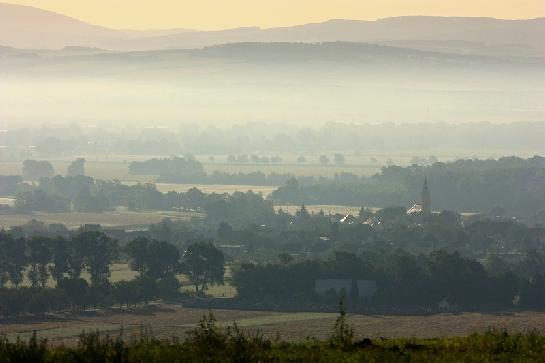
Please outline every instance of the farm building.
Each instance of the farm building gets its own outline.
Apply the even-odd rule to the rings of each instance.
[[[332,290],[339,294],[343,292],[343,291],[347,294],[351,294],[354,284],[354,280],[350,279],[316,279],[315,282],[315,292],[319,294],[324,294]],[[373,297],[377,290],[376,281],[372,280],[355,280],[355,287],[357,287],[359,297],[362,298],[368,299]]]

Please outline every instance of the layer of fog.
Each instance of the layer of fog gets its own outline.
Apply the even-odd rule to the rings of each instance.
[[[256,121],[316,125],[331,121],[366,123],[399,122],[532,122],[545,120],[545,64],[541,58],[528,58],[517,60],[494,57],[464,56],[351,43],[330,43],[315,45],[291,44],[242,44],[193,50],[117,53],[75,48],[57,52],[22,51],[6,48],[0,50],[0,127],[57,123],[108,126],[162,126],[176,128],[181,123],[193,122],[215,125],[229,125]]]

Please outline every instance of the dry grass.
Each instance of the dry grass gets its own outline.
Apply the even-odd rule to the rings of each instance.
[[[99,330],[114,334],[122,327],[127,336],[138,334],[142,326],[150,328],[157,338],[182,337],[191,329],[208,310],[204,309],[187,308],[177,304],[154,304],[149,306],[133,310],[116,309],[88,312],[75,315],[67,314],[47,319],[32,321],[5,321],[0,324],[0,332],[13,339],[18,335],[26,338],[35,329],[39,336],[46,337],[53,342],[72,343],[82,330]],[[349,314],[348,321],[354,328],[356,337],[434,337],[461,336],[484,331],[491,327],[506,330],[510,332],[536,330],[543,332],[545,328],[545,313],[537,312],[520,312],[507,314],[483,314],[479,313],[445,314],[426,316],[359,315]],[[263,311],[216,310],[212,311],[220,326],[227,326],[236,321],[240,327],[254,331],[261,331],[265,336],[274,338],[278,336],[286,340],[301,340],[308,337],[327,338],[331,333],[337,314],[323,313],[287,313]]]
[[[13,206],[15,202],[15,199],[10,197],[0,197],[0,205],[6,205]]]
[[[207,184],[185,184],[163,183],[157,183],[156,185],[158,190],[162,192],[174,191],[179,192],[185,192],[191,188],[195,187],[205,193],[217,193],[221,194],[226,193],[231,194],[236,191],[245,192],[251,190],[257,193],[261,193],[265,196],[269,194],[278,187],[271,186],[242,185],[229,185]]]
[[[22,225],[34,219],[49,224],[63,224],[72,229],[77,228],[84,224],[99,224],[106,227],[126,227],[146,225],[159,222],[166,218],[177,220],[189,220],[193,217],[202,217],[202,215],[197,213],[185,212],[160,211],[140,212],[135,212],[120,210],[117,211],[98,213],[80,213],[76,212],[62,213],[53,213],[37,212],[27,215],[25,214],[21,215],[17,214],[13,215],[0,215],[0,228],[5,228]]]

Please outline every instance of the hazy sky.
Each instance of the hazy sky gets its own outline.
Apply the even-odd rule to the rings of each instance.
[[[88,22],[113,28],[149,29],[154,28],[187,28],[207,30],[244,26],[254,26],[269,27],[290,25],[321,21],[334,18],[374,20],[385,17],[407,15],[474,16],[482,16],[511,19],[545,17],[545,0],[364,0],[201,0],[8,0],[5,2],[34,6],[71,16]]]

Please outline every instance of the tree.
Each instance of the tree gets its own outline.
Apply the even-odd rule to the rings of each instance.
[[[130,258],[130,265],[131,269],[138,272],[141,278],[145,275],[147,268],[146,262],[148,255],[149,240],[143,237],[132,240],[128,243],[125,249]]]
[[[346,309],[344,301],[345,297],[341,296],[339,303],[339,315],[336,320],[334,328],[334,333],[330,339],[332,343],[344,348],[350,347],[352,344],[354,334],[353,329],[346,321]]]
[[[193,155],[189,154],[183,157],[173,157],[161,159],[156,159],[156,158],[144,161],[138,161],[132,162],[129,166],[129,173],[140,175],[159,175],[176,171],[176,173],[183,175],[191,175],[202,174],[204,171],[202,164],[198,161],[197,161]]]
[[[208,285],[222,285],[224,281],[224,254],[214,246],[212,242],[208,241],[202,241],[190,245],[184,253],[182,261],[182,271],[195,286],[195,290],[197,294],[204,292]]]
[[[270,157],[270,162],[273,163],[280,163],[282,160],[283,159],[279,156],[277,155]]]
[[[42,178],[48,178],[52,177],[55,173],[54,169],[51,163],[48,161],[24,160],[22,170],[22,175],[24,180],[37,181]]]
[[[217,235],[219,239],[223,241],[227,241],[231,239],[233,235],[233,229],[231,225],[229,223],[225,222],[221,222],[218,227],[217,231]]]
[[[375,214],[375,217],[384,223],[393,223],[401,221],[407,216],[405,207],[387,207],[377,211]]]
[[[81,278],[60,278],[57,283],[57,287],[63,290],[70,301],[73,307],[78,306],[85,307],[86,303],[87,294],[89,286],[86,280]]]
[[[307,161],[305,157],[306,156],[300,155],[297,159],[297,163],[306,163]]]
[[[158,280],[157,284],[157,288],[156,292],[158,297],[165,299],[172,299],[178,297],[179,293],[180,286],[181,286],[179,281],[176,276],[172,275],[168,275]]]
[[[247,163],[249,162],[249,158],[247,154],[242,154],[237,156],[236,161],[239,163]]]
[[[148,250],[148,254],[146,261],[148,276],[155,278],[160,278],[173,275],[179,270],[179,266],[180,254],[175,246],[165,241],[154,241],[149,242]]]
[[[138,284],[134,281],[119,281],[113,284],[113,295],[115,302],[119,303],[120,309],[125,303],[128,308],[130,304],[136,304],[139,299],[139,288]]]
[[[78,252],[80,256],[84,256],[84,264],[91,277],[91,282],[94,287],[108,285],[108,280],[110,276],[110,266],[118,256],[118,246],[117,241],[112,239],[103,233],[99,232],[90,231],[88,232],[84,232],[75,237],[77,244]]]
[[[25,253],[26,245],[25,240],[21,238],[19,239],[15,239],[10,236],[4,240],[4,251],[6,258],[7,266],[7,274],[12,284],[17,288],[23,280],[23,273],[27,264],[27,258]]]
[[[451,253],[444,251],[436,251],[430,255],[429,267],[431,275],[433,279],[433,288],[438,294],[437,299],[447,298],[449,302],[453,302],[462,306],[474,306],[482,300],[482,295],[487,292],[485,288],[486,280],[486,273],[483,266],[478,262],[461,256],[458,252]]]
[[[539,309],[543,309],[545,306],[545,278],[541,274],[536,274],[524,284],[520,295],[521,301],[521,305],[527,308]]]
[[[138,277],[133,280],[139,293],[139,300],[146,302],[146,303],[153,299],[158,293],[157,280],[147,277]],[[175,291],[177,292],[177,288]]]
[[[2,230],[0,233],[0,289],[4,288],[6,284],[9,280],[9,264],[8,247],[12,242],[13,237]]]
[[[301,219],[306,219],[310,218],[310,215],[305,205],[306,204],[302,204],[301,208],[296,211],[296,216]]]
[[[33,289],[32,293],[31,293],[27,302],[26,303],[28,310],[31,314],[38,315],[42,315],[46,313],[49,308],[51,300],[52,300],[48,293],[46,289]]]
[[[29,280],[31,281],[32,287],[36,287],[41,286],[42,288],[46,287],[49,276],[48,264],[51,262],[52,254],[52,250],[51,248],[52,242],[49,238],[41,237],[33,237],[28,242],[28,247],[29,251],[28,260],[30,264],[30,269],[28,273]]]
[[[319,163],[323,165],[327,165],[328,164],[330,160],[328,159],[330,158],[325,155],[320,155],[319,159]]]
[[[345,158],[343,154],[337,153],[334,156],[334,160],[337,165],[344,165],[345,161]]]
[[[274,216],[274,209],[271,201],[265,200],[261,194],[249,191],[245,193],[235,192],[230,195],[211,195],[208,202],[204,207],[207,219],[213,222],[227,222],[236,228],[244,227],[250,224],[266,224],[270,222]]]
[[[290,264],[293,260],[293,258],[290,254],[286,253],[282,253],[278,255],[279,260],[282,265],[286,265]]]
[[[27,191],[20,193],[16,196],[15,205],[16,210],[22,213],[26,213],[34,211],[42,211],[61,212],[68,211],[70,207],[70,202],[67,198],[57,195],[51,195],[40,189],[36,189],[31,191]]]
[[[84,169],[86,160],[83,158],[78,158],[75,160],[68,166],[67,171],[67,175],[68,177],[79,176],[83,176],[85,175],[85,171]]]
[[[51,275],[56,281],[58,285],[60,279],[64,278],[65,274],[70,272],[70,266],[72,250],[69,245],[68,241],[64,238],[59,237],[52,241],[52,260],[53,264],[50,267],[50,271]],[[73,277],[79,277],[79,273],[78,275]],[[78,270],[81,272],[81,269]]]
[[[174,275],[179,268],[179,264],[180,254],[175,246],[167,242],[161,241],[149,240],[145,238],[139,238],[132,241],[127,245],[126,250],[131,259],[130,264],[132,269],[139,272],[141,278],[146,277],[156,279],[164,277],[168,275]]]

